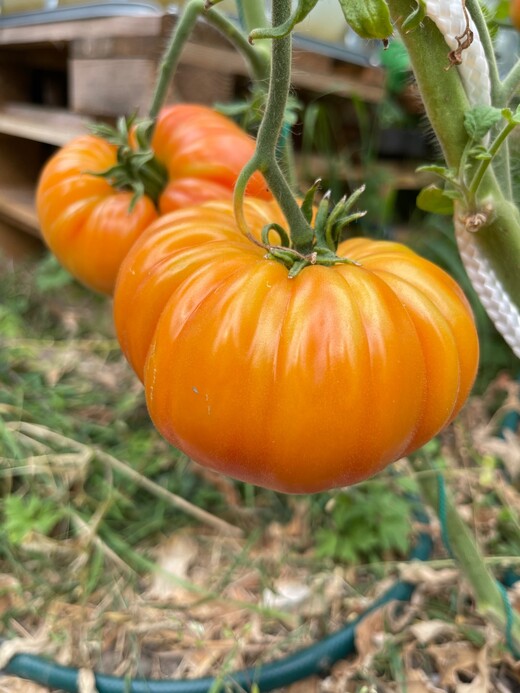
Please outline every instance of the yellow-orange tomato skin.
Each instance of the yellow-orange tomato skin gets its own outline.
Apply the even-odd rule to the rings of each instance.
[[[353,484],[373,475],[431,438],[453,420],[468,396],[478,367],[478,341],[472,314],[462,291],[445,272],[399,243],[354,239],[341,244],[337,253],[359,263],[308,267],[292,279],[283,264],[265,257],[265,250],[238,233],[229,203],[211,204],[161,218],[142,235],[125,259],[115,293],[116,328],[124,352],[144,382],[150,416],[164,437],[199,463],[244,481],[287,493],[308,493]],[[249,225],[258,232],[273,208],[245,202]],[[140,317],[148,305],[147,318]],[[140,299],[139,310],[131,310]]]
[[[106,294],[112,294],[120,264],[137,237],[161,214],[211,200],[232,198],[234,184],[241,169],[254,153],[255,142],[231,120],[207,107],[193,104],[178,104],[164,108],[159,114],[152,142],[152,148],[158,161],[167,168],[168,182],[159,198],[157,208],[152,200],[144,194],[130,210],[131,193],[113,188],[105,178],[94,174],[108,170],[117,163],[117,148],[102,138],[94,135],[86,135],[76,138],[56,152],[45,165],[38,183],[36,199],[37,212],[44,240],[63,266],[87,287]],[[264,179],[258,172],[250,181],[246,192],[265,199],[271,198]]]

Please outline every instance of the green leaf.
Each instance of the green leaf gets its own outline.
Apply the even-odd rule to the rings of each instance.
[[[430,185],[420,191],[416,201],[418,208],[427,212],[448,215],[453,215],[453,201],[447,196],[443,190],[434,185]]]
[[[489,106],[480,105],[474,107],[465,113],[464,120],[464,125],[467,133],[473,140],[478,141],[484,137],[494,125],[502,119],[503,115],[502,110]]]
[[[448,180],[452,180],[456,176],[456,172],[452,169],[439,165],[430,164],[432,165],[422,165],[417,168],[417,172],[422,172],[433,173],[443,178]]]
[[[360,36],[366,39],[386,39],[392,35],[393,29],[388,6],[385,0],[339,0],[341,6],[346,20],[350,27]]]
[[[421,25],[423,21],[426,17],[426,11],[427,9],[425,0],[418,0],[418,4],[416,9],[406,17],[402,24],[402,30],[405,34],[409,33],[417,28]]]

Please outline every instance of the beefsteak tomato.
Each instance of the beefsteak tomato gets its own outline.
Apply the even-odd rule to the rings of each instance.
[[[178,104],[163,109],[159,114],[151,145],[155,158],[166,171],[167,181],[155,204],[147,194],[141,196],[131,209],[132,193],[122,187],[117,187],[99,174],[112,168],[118,162],[118,147],[98,135],[86,135],[75,139],[59,150],[46,164],[39,179],[36,198],[37,212],[44,240],[63,266],[85,285],[100,292],[112,294],[118,270],[122,260],[135,240],[149,224],[161,214],[208,200],[230,198],[237,175],[254,153],[255,142],[230,119],[202,105]],[[255,173],[248,187],[248,194],[270,200],[270,195],[263,177]]]
[[[478,340],[471,310],[459,286],[444,271],[399,243],[356,238],[341,243],[337,253],[359,264],[308,265],[295,277],[289,279],[287,268],[238,231],[230,203],[209,203],[164,216],[143,232],[123,262],[114,296],[115,324],[122,349],[144,383],[150,416],[162,435],[197,462],[235,478],[282,492],[307,493],[353,484],[375,474],[390,463],[418,448],[452,421],[469,395],[478,365]],[[273,204],[250,199],[244,204],[249,225],[258,235],[267,220],[280,222]]]

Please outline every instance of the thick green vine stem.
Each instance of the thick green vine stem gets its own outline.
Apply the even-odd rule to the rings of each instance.
[[[504,604],[504,598],[500,587],[489,568],[488,568],[471,532],[461,518],[449,493],[445,491],[443,495],[445,528],[450,550],[461,567],[472,588],[476,601],[476,605],[480,614],[488,618],[505,633],[510,626],[510,632],[506,634],[512,639],[517,651],[520,647],[520,617],[514,612],[512,622],[508,623],[508,614]],[[440,504],[439,485],[436,480],[436,475],[431,473],[431,468],[423,461],[415,457],[410,462],[417,473],[416,478],[420,486],[421,494],[434,512],[439,512]]]
[[[289,277],[294,277],[306,266],[316,264],[329,266],[338,263],[351,263],[349,259],[336,256],[336,251],[343,227],[365,213],[351,213],[351,207],[357,200],[361,191],[354,193],[349,200],[341,200],[329,216],[330,203],[327,195],[320,205],[314,226],[312,226],[313,202],[317,184],[312,187],[301,206],[294,197],[290,186],[280,167],[276,154],[284,119],[291,76],[292,42],[290,34],[273,40],[269,88],[265,112],[258,133],[255,154],[242,170],[235,185],[234,204],[235,217],[239,227],[245,235],[252,238],[244,215],[243,202],[248,181],[255,171],[260,171],[264,176],[274,196],[285,215],[290,231],[289,236],[275,226],[269,225],[264,232],[264,245],[270,257],[286,265],[289,270]],[[283,26],[291,15],[291,0],[276,0],[273,4],[273,29]],[[282,245],[273,245],[268,242],[271,230],[277,231]]]
[[[304,255],[312,252],[314,236],[313,229],[305,218],[280,167],[276,157],[276,150],[283,124],[290,85],[292,58],[292,36],[288,36],[273,42],[268,95],[264,115],[258,133],[255,154],[239,175],[235,188],[234,202],[236,219],[243,232],[250,236],[243,212],[243,200],[248,181],[256,170],[262,172],[272,192],[284,213],[290,228],[293,247],[299,253]],[[287,21],[291,11],[291,0],[276,0],[273,4],[272,22],[275,27]]]
[[[448,167],[458,171],[468,139],[464,126],[464,115],[470,108],[460,79],[456,69],[446,69],[449,49],[442,35],[432,21],[425,19],[421,26],[409,33],[403,31],[402,24],[415,5],[411,0],[387,0],[393,20],[408,51],[417,83],[431,124],[440,144]],[[481,249],[513,302],[520,307],[520,216],[513,203],[507,196],[510,186],[498,181],[493,168],[489,167],[479,184],[479,191],[475,209],[462,210],[462,217],[469,220],[468,230],[476,231],[475,241]],[[477,228],[471,225],[475,218],[481,219],[483,223]],[[504,97],[499,84],[493,91]],[[475,4],[474,0],[467,0],[468,9]],[[480,9],[476,19],[480,21]]]
[[[159,66],[157,82],[149,111],[149,117],[154,121],[164,102],[172,78],[177,68],[182,51],[193,30],[198,19],[203,16],[206,21],[214,26],[229,39],[232,44],[243,54],[250,67],[253,78],[261,82],[267,78],[269,70],[269,58],[265,51],[254,48],[240,29],[217,9],[211,9],[206,0],[190,0],[187,4],[176,25],[168,45],[163,55]]]

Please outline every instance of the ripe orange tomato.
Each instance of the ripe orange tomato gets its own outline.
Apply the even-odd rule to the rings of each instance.
[[[290,279],[286,268],[236,229],[231,204],[211,203],[164,216],[145,231],[124,260],[114,295],[116,329],[123,351],[144,382],[148,408],[155,426],[166,439],[199,463],[238,479],[287,493],[308,493],[353,484],[377,473],[392,462],[418,448],[452,421],[468,397],[478,366],[478,339],[470,308],[459,286],[442,270],[399,243],[358,238],[341,243],[337,253],[360,264],[310,265]],[[273,204],[248,200],[245,206],[249,225],[258,233],[267,220],[273,221]]]
[[[116,165],[118,148],[97,135],[86,135],[75,139],[61,149],[48,161],[41,174],[36,195],[37,211],[44,240],[61,263],[80,281],[90,288],[108,294],[112,293],[120,264],[134,241],[150,223],[163,213],[208,200],[230,198],[237,175],[254,153],[255,142],[231,120],[203,105],[179,104],[162,109],[159,115],[151,143],[156,159],[167,169],[168,181],[159,198],[157,206],[144,194],[130,211],[131,192],[113,187],[105,178],[94,175]],[[255,173],[248,187],[248,194],[270,200],[270,194],[262,176]]]

